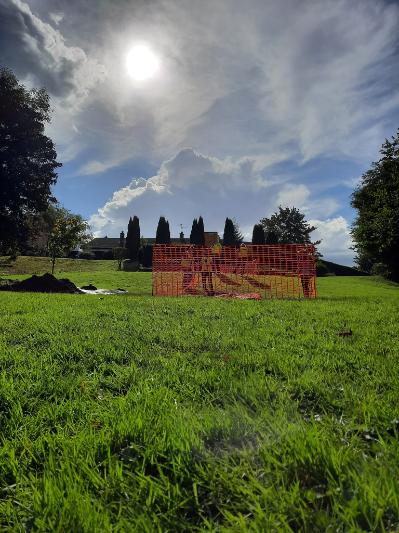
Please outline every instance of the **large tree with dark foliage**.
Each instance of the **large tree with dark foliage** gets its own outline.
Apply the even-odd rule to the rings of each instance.
[[[295,244],[311,244],[310,234],[317,228],[310,225],[305,219],[305,215],[295,207],[289,208],[290,207],[283,208],[279,206],[278,211],[269,218],[263,218],[260,222],[265,230],[266,234],[266,244]],[[318,245],[321,241],[317,241],[312,244]],[[278,242],[269,242],[274,240]]]
[[[268,231],[266,235],[265,236],[265,244],[269,245],[273,245],[278,244],[279,241],[277,233],[273,231]]]
[[[240,231],[237,223],[233,220],[229,218],[226,218],[223,236],[223,246],[239,246],[243,241],[243,237]]]
[[[253,228],[252,240],[252,244],[257,245],[264,245],[265,243],[265,235],[263,227],[261,224],[255,224]]]
[[[127,257],[132,260],[137,260],[140,246],[140,229],[139,218],[135,215],[132,220],[130,216],[126,238],[126,244],[125,244],[127,251]]]
[[[171,241],[170,236],[170,232],[169,223],[165,218],[164,216],[161,216],[158,223],[156,234],[156,244],[170,244]]]
[[[50,120],[50,106],[49,97],[44,89],[27,90],[17,79],[11,71],[3,68],[0,72],[0,252],[5,253],[18,247],[27,237],[27,218],[36,213],[46,210],[53,199],[50,187],[55,184],[57,179],[56,169],[62,165],[56,161],[57,154],[52,140],[44,134],[45,126]]]
[[[352,195],[351,205],[358,210],[357,217],[353,225],[352,233],[357,254],[356,262],[362,270],[371,270],[395,281],[399,281],[399,129],[391,141],[385,140],[380,151],[382,156],[379,161],[372,164],[371,169],[364,173],[360,184]]]

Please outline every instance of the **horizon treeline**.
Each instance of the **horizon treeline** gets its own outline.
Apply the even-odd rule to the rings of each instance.
[[[258,245],[288,244],[292,243],[301,244],[311,244],[310,234],[317,228],[308,224],[303,213],[294,207],[290,208],[283,208],[279,205],[279,210],[269,218],[263,218],[253,226],[251,243]],[[124,239],[124,232],[121,232],[121,245],[128,250],[128,258],[134,260],[138,259],[140,247],[150,246],[141,235],[139,218],[135,215],[129,218],[126,239]],[[189,237],[185,237],[183,231],[180,232],[179,243],[188,243],[199,246],[205,246],[205,228],[203,216],[193,219]],[[244,242],[244,238],[235,219],[227,217],[225,221],[223,235],[221,241],[224,246],[239,246]],[[170,244],[171,240],[169,221],[164,216],[160,216],[156,230],[155,244]],[[316,246],[320,241],[313,242]]]

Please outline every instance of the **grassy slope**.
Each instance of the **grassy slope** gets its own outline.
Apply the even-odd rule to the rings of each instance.
[[[399,524],[399,477],[398,405],[399,367],[398,351],[399,287],[369,278],[325,278],[318,280],[320,298],[316,301],[233,301],[199,298],[164,299],[148,297],[152,278],[147,274],[94,272],[69,274],[77,284],[92,282],[101,287],[125,287],[132,295],[110,297],[0,293],[0,418],[2,445],[0,452],[0,526],[17,531],[26,528],[42,531],[173,531],[204,530],[229,531],[305,530],[395,530]],[[341,338],[337,332],[352,327],[353,337]]]
[[[41,257],[21,256],[17,257],[16,261],[11,261],[8,256],[0,256],[0,275],[19,274],[42,274],[46,272],[51,272],[51,260],[47,257]],[[68,259],[64,257],[56,260],[55,270],[55,274],[63,274],[66,272],[73,272],[78,271],[82,272],[101,271],[109,271],[116,267],[116,261],[100,260]]]

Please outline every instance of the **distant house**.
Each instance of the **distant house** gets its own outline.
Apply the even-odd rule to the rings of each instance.
[[[83,252],[88,252],[94,254],[96,258],[111,257],[113,253],[113,249],[120,246],[120,238],[110,238],[106,236],[104,237],[95,238],[86,245]]]
[[[120,238],[115,238],[106,236],[104,237],[99,237],[95,238],[86,245],[83,252],[88,252],[94,254],[97,258],[112,257],[113,249],[120,246]],[[205,232],[205,246],[211,246],[219,242],[219,236],[217,232]],[[155,245],[155,238],[143,238],[143,243],[150,245]],[[171,244],[182,244],[181,240],[178,236],[177,238],[171,238]],[[189,238],[183,238],[183,244],[189,244]]]
[[[219,243],[220,240],[217,232],[205,232],[205,246],[212,246]]]

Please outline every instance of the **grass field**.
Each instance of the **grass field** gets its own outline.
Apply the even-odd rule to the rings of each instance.
[[[114,532],[191,531],[399,531],[399,287],[373,278],[323,278],[318,280],[319,299],[311,301],[241,301],[188,297],[176,299],[151,297],[151,275],[142,273],[74,272],[67,275],[78,285],[91,282],[102,288],[124,288],[130,291],[126,296],[59,295],[0,293],[0,531]],[[338,332],[351,328],[353,336],[341,337]]]
[[[51,272],[51,259],[48,257],[18,256],[16,260],[11,260],[9,256],[0,256],[0,275],[19,274],[42,274],[47,272]],[[117,265],[116,261],[110,260],[93,260],[75,259],[61,258],[56,260],[54,273],[57,275],[72,272],[77,272],[109,271],[113,269],[117,270]]]

